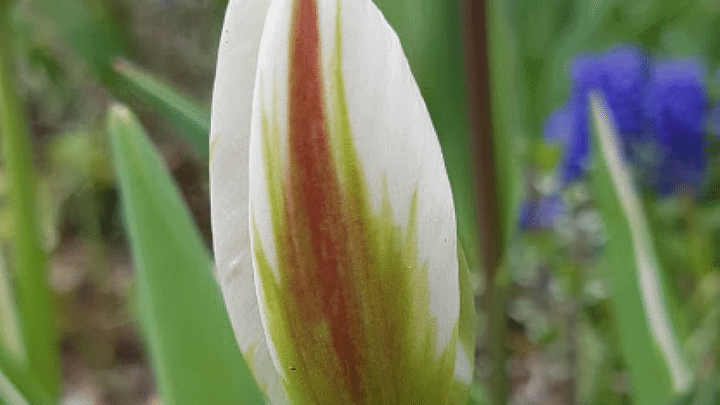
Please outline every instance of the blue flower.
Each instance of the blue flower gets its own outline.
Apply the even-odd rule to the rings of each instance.
[[[584,105],[587,107],[587,92],[595,88],[602,90],[611,109],[619,130],[625,140],[640,138],[643,131],[645,117],[642,105],[646,95],[647,75],[649,60],[638,47],[623,46],[614,49],[602,55],[590,64],[582,60],[578,61],[573,67],[573,79],[575,90],[585,101]],[[587,108],[585,112],[587,116]]]
[[[702,181],[705,168],[704,144],[705,124],[709,111],[708,98],[702,82],[703,71],[699,62],[693,59],[659,62],[650,68],[650,60],[639,47],[621,46],[599,55],[580,55],[572,60],[570,68],[572,88],[568,103],[551,114],[543,127],[545,140],[559,140],[565,145],[565,153],[559,168],[560,181],[565,184],[581,179],[586,169],[590,144],[590,127],[588,113],[588,93],[592,90],[602,91],[610,108],[620,136],[625,157],[638,168],[643,181],[664,195],[679,189],[697,190]],[[712,110],[712,127],[720,137],[720,104]],[[720,70],[716,75],[720,81]]]
[[[519,215],[520,229],[525,231],[536,230],[540,230],[552,228],[558,219],[564,215],[566,210],[563,200],[558,196],[552,196],[548,197],[542,197],[538,199],[527,199],[521,206]]]
[[[701,184],[705,166],[704,143],[704,125],[708,108],[708,98],[702,82],[703,71],[699,63],[693,59],[660,62],[653,67],[651,75],[645,107],[651,129],[661,152],[656,189],[660,194],[668,194],[679,188],[687,188],[696,189]]]
[[[588,148],[586,136],[576,136],[577,131],[575,127],[576,119],[576,115],[579,108],[575,105],[580,99],[575,98],[565,106],[553,112],[545,122],[543,131],[544,137],[547,141],[558,141],[564,144],[564,154],[560,169],[560,180],[564,185],[581,177],[584,170],[586,157]]]
[[[626,153],[632,158],[630,143],[641,141],[644,132],[645,114],[643,110],[643,102],[646,95],[648,59],[639,48],[630,46],[620,46],[600,55],[580,55],[572,61],[570,70],[572,85],[571,95],[568,104],[552,114],[545,125],[544,132],[546,139],[561,139],[565,144],[565,153],[560,170],[560,179],[564,184],[580,179],[585,171],[589,145],[588,100],[589,91],[598,89],[603,92],[612,111],[623,141]]]

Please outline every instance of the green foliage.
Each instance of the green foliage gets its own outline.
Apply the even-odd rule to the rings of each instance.
[[[209,112],[181,95],[177,91],[125,60],[119,59],[115,62],[115,69],[127,87],[147,101],[173,124],[179,132],[185,135],[187,139],[203,158],[207,158],[209,146],[208,136],[210,128],[210,119]]]
[[[23,404],[40,405],[50,405],[56,402],[48,396],[43,387],[39,386],[34,376],[30,374],[27,370],[17,364],[12,360],[7,357],[4,353],[0,352],[0,404],[6,404],[19,405]]]
[[[244,404],[261,404],[263,399],[237,346],[217,283],[213,277],[211,260],[185,205],[159,155],[145,134],[138,121],[126,107],[115,105],[109,112],[108,131],[111,135],[117,174],[122,194],[126,227],[131,242],[137,277],[138,303],[143,327],[150,349],[162,396],[166,404]]]
[[[112,70],[112,62],[115,57],[127,55],[129,46],[129,38],[115,14],[118,10],[112,7],[110,2],[106,0],[39,0],[40,8],[53,20],[61,36],[66,39],[78,55],[83,58],[88,68],[104,82],[111,85],[114,80],[114,74]]]
[[[671,1],[647,0],[628,2],[588,0],[562,1],[508,1],[502,9],[511,25],[501,43],[502,57],[516,59],[517,71],[498,69],[511,77],[502,88],[509,93],[517,89],[514,118],[518,129],[511,142],[522,144],[524,134],[529,140],[529,151],[522,157],[529,169],[525,171],[531,194],[555,193],[546,174],[553,165],[553,153],[542,139],[544,120],[567,100],[570,87],[570,63],[577,54],[598,52],[620,44],[638,44],[660,59],[698,57],[706,73],[705,82],[712,106],[720,99],[720,82],[713,76],[720,65],[720,37],[716,28],[720,20],[720,7],[717,2],[678,0]],[[700,374],[716,368],[707,358],[718,359],[718,300],[714,294],[720,269],[720,227],[713,221],[719,218],[720,184],[720,138],[712,137],[709,122],[705,152],[708,159],[707,181],[699,197],[688,195],[676,195],[661,199],[649,192],[642,195],[641,206],[647,214],[648,232],[662,281],[658,294],[664,295],[668,316],[674,323],[680,344],[687,354],[694,373]],[[613,235],[623,228],[617,205],[608,205],[608,198],[618,192],[611,182],[598,187],[603,180],[595,173],[592,177],[595,198],[587,198],[580,205],[572,202],[584,189],[584,182],[562,190],[562,196],[568,210],[560,222],[544,235],[533,234],[532,248],[542,251],[541,265],[551,267],[553,280],[564,280],[559,270],[571,261],[585,284],[599,275],[596,266],[607,272],[601,276],[611,291],[610,296],[588,306],[586,293],[580,291],[574,298],[582,301],[585,316],[600,307],[609,307],[603,321],[591,326],[599,334],[599,340],[606,348],[600,379],[593,387],[593,397],[600,403],[620,401],[624,392],[609,382],[619,370],[640,366],[638,351],[628,351],[627,346],[627,320],[628,297],[635,296],[638,304],[643,289],[626,285],[627,273],[622,280],[614,268],[622,255],[616,246],[607,246],[605,260],[597,260],[597,252],[606,244],[617,245],[619,238]],[[577,233],[587,213],[595,214],[597,207],[604,215],[598,226],[600,238],[591,240],[592,252],[585,256],[576,254],[585,242]],[[580,380],[597,377],[588,365],[581,367]],[[569,231],[575,232],[570,242],[563,240]],[[505,111],[493,112],[495,121]],[[603,393],[613,392],[614,399],[606,398]],[[503,15],[492,16],[489,24],[501,24],[492,20]],[[653,368],[650,360],[643,368]],[[589,348],[580,346],[581,355]],[[618,289],[626,292],[618,296]]]
[[[720,403],[720,375],[714,375],[704,381],[698,383],[694,390],[685,394],[679,395],[668,403],[668,405],[715,405]]]
[[[29,403],[24,396],[20,393],[12,382],[3,374],[0,368],[0,403],[7,404],[28,405]]]
[[[595,196],[605,220],[609,239],[606,255],[608,279],[621,349],[630,371],[632,396],[635,403],[648,405],[668,402],[674,394],[685,392],[692,378],[669,310],[671,306],[668,301],[666,288],[662,281],[663,277],[641,201],[633,186],[629,172],[622,159],[622,155],[610,114],[601,97],[596,94],[592,101],[592,112],[595,134],[593,145],[596,163],[593,178]]]
[[[494,133],[493,137],[497,172],[497,189],[500,223],[504,233],[504,242],[513,235],[517,220],[515,212],[522,197],[520,187],[522,183],[522,175],[518,162],[519,151],[518,144],[523,144],[524,138],[518,117],[523,107],[517,82],[518,68],[518,40],[509,23],[508,8],[509,2],[502,0],[492,0],[488,7],[488,43],[490,92]]]
[[[22,333],[20,329],[20,317],[15,299],[13,279],[5,265],[4,259],[0,256],[0,325],[4,325],[0,330],[0,353],[8,359],[12,359],[13,363],[17,364],[21,364],[25,362],[26,353]]]
[[[26,351],[27,363],[16,365],[37,378],[37,382],[47,394],[54,398],[58,392],[58,357],[54,332],[54,320],[52,312],[52,301],[47,284],[47,266],[44,249],[42,245],[37,221],[38,217],[36,196],[35,177],[32,161],[30,142],[21,101],[18,94],[15,72],[15,60],[13,51],[11,27],[7,23],[7,18],[1,18],[0,23],[0,96],[0,133],[2,133],[4,160],[10,185],[10,207],[14,214],[13,253],[12,261],[16,282],[17,306],[21,316],[22,330]],[[4,348],[0,352],[4,354]]]
[[[488,403],[487,396],[482,386],[478,384],[473,384],[470,388],[470,397],[467,405],[483,405]]]
[[[41,9],[53,20],[63,36],[82,59],[87,67],[115,96],[127,101],[134,96],[146,102],[166,118],[181,134],[185,135],[201,157],[206,158],[208,154],[209,111],[183,96],[177,91],[123,58],[129,56],[130,42],[129,35],[115,16],[120,10],[108,0],[41,0]],[[35,47],[30,50],[30,62],[43,68],[53,80],[57,79],[60,69],[56,62],[40,47]]]

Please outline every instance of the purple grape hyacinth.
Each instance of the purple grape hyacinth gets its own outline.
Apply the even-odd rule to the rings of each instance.
[[[536,199],[529,199],[524,201],[520,209],[519,221],[520,229],[525,231],[542,230],[552,228],[558,219],[565,214],[566,209],[563,201],[560,196],[556,196],[543,197]]]
[[[668,194],[678,188],[687,188],[696,189],[700,186],[705,166],[704,143],[704,125],[707,115],[709,103],[702,81],[703,73],[701,66],[695,59],[660,62],[652,69],[648,95],[645,105],[651,129],[662,153],[656,186],[656,190],[661,194]]]
[[[589,147],[588,93],[595,88],[603,91],[622,135],[626,152],[629,152],[628,143],[640,140],[643,134],[645,118],[643,103],[646,93],[647,82],[648,58],[639,48],[630,46],[620,46],[598,56],[592,55],[581,55],[573,60],[570,68],[572,83],[571,95],[568,104],[552,114],[546,123],[544,130],[546,139],[560,139],[565,145],[565,156],[561,167],[560,178],[564,184],[579,180],[585,170]]]
[[[545,122],[544,135],[546,140],[559,140],[565,145],[565,152],[559,168],[559,179],[564,185],[581,179],[586,169],[590,145],[590,126],[588,114],[588,92],[595,89],[601,90],[606,98],[619,132],[625,157],[643,173],[643,181],[662,195],[681,189],[697,190],[701,184],[705,167],[704,144],[704,127],[709,111],[708,98],[702,82],[703,71],[700,63],[694,59],[652,62],[639,47],[623,45],[599,55],[580,55],[571,62],[570,70],[572,85],[568,103],[551,114]],[[720,106],[714,113],[720,127]],[[652,151],[650,160],[646,151]]]

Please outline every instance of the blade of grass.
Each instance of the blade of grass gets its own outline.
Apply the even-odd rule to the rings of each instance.
[[[55,403],[45,391],[37,383],[29,373],[9,359],[2,353],[0,353],[0,384],[0,404],[6,403],[14,405],[22,403],[14,399],[19,396],[26,402],[35,405],[50,405]]]
[[[10,185],[10,206],[14,215],[13,263],[17,280],[17,303],[20,313],[29,369],[43,389],[55,398],[58,390],[58,357],[54,332],[51,299],[47,283],[47,265],[44,251],[41,244],[37,210],[35,177],[31,155],[31,147],[21,101],[17,93],[11,26],[8,22],[8,6],[0,17],[0,131],[2,135],[5,163]]]
[[[622,158],[623,154],[617,140],[618,136],[608,108],[601,94],[593,93],[591,97],[591,114],[594,126],[594,150],[596,164],[593,173],[593,184],[596,198],[605,219],[609,240],[606,248],[607,272],[621,349],[630,371],[632,394],[635,403],[648,405],[666,403],[676,394],[686,391],[692,384],[692,376],[670,315],[668,311],[667,292],[663,287],[662,276],[641,200],[633,186],[630,174]]]
[[[151,143],[134,115],[124,106],[116,105],[109,111],[108,130],[111,135],[117,175],[120,183],[126,227],[131,244],[136,271],[139,309],[146,338],[149,343],[161,393],[166,404],[263,404],[263,397],[255,383],[236,343],[218,286],[212,274],[212,264],[207,250],[175,185],[160,156]]]
[[[185,135],[196,150],[204,157],[208,155],[209,113],[206,109],[200,108],[168,86],[133,66],[121,58],[128,54],[129,35],[113,16],[116,11],[112,2],[105,0],[39,0],[40,8],[55,21],[59,34],[67,40],[74,50],[86,63],[91,70],[116,97],[128,101],[129,96],[139,96],[145,99],[171,122],[181,133]]]
[[[153,76],[143,71],[124,59],[117,59],[114,65],[114,69],[131,91],[147,101],[173,124],[177,130],[186,136],[189,141],[202,157],[208,158],[210,119],[209,110],[202,108]]]
[[[20,326],[20,319],[15,299],[13,282],[11,277],[5,266],[4,258],[0,256],[0,326],[0,353],[10,359],[18,365],[27,363],[26,352],[22,336],[22,332]]]
[[[31,404],[17,389],[14,385],[3,373],[0,368],[0,404],[7,404],[26,405]]]

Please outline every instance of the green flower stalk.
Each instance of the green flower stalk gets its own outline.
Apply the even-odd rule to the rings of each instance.
[[[455,212],[449,182],[435,131],[396,34],[370,0],[230,0],[219,53],[211,122],[210,159],[212,222],[218,276],[238,343],[272,404],[465,404],[473,373],[473,311],[462,255],[458,255]]]

